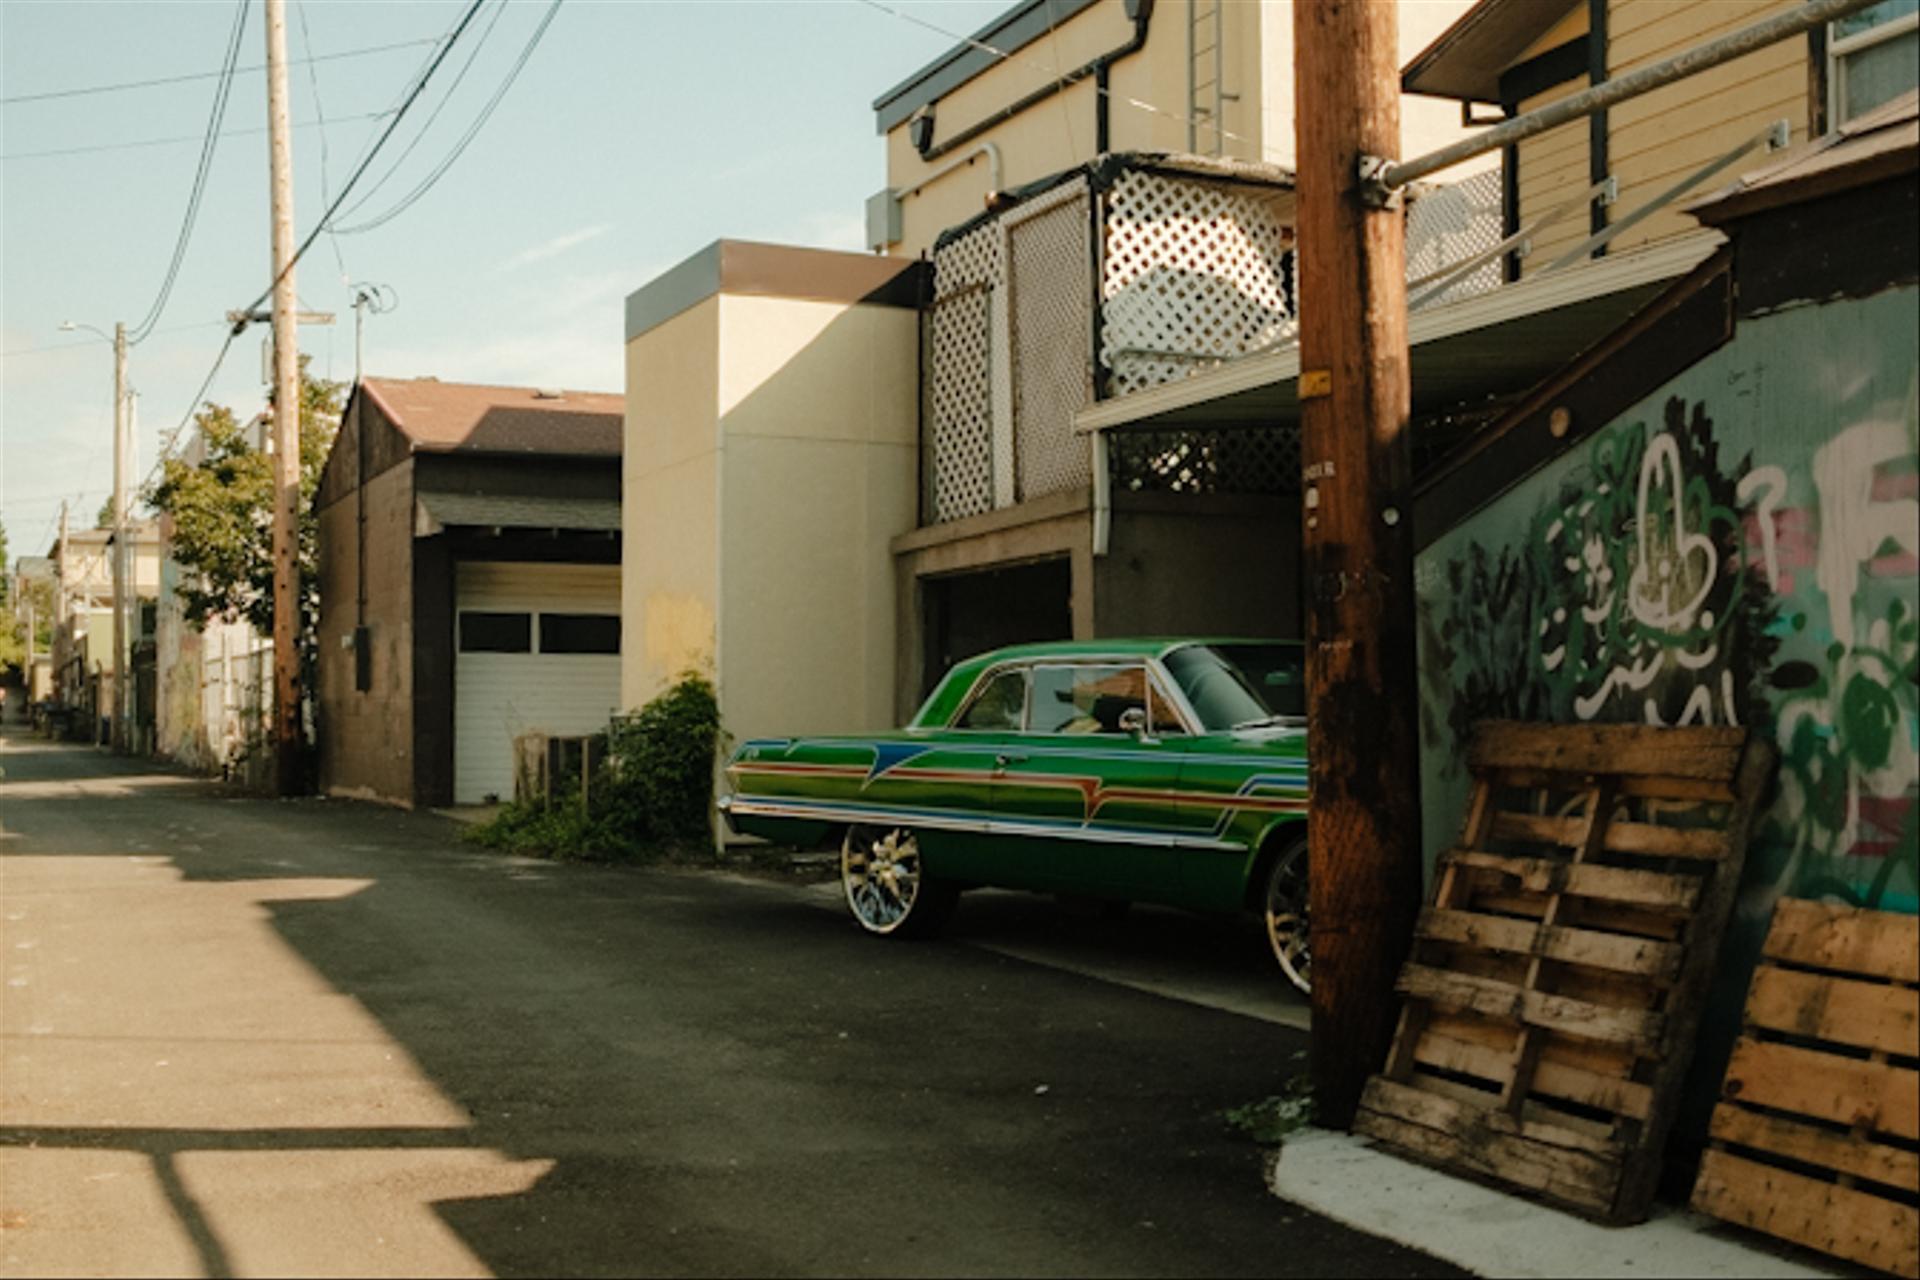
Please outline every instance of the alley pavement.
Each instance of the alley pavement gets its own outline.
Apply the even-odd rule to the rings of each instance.
[[[1274,1094],[1299,1069],[1305,1034],[1280,1022],[1022,958],[1011,916],[992,916],[997,950],[956,938],[912,945],[868,940],[801,887],[709,873],[554,865],[472,848],[448,819],[340,801],[255,799],[94,750],[15,736],[0,739],[0,1036],[0,1273],[206,1275],[1415,1275],[1454,1274],[1438,1262],[1278,1202],[1264,1191],[1260,1151],[1225,1125],[1223,1111]]]

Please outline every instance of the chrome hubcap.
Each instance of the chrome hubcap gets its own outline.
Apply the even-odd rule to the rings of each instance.
[[[920,886],[920,855],[914,834],[902,829],[882,830],[858,827],[849,829],[843,846],[842,861],[843,883],[849,908],[862,927],[872,932],[887,933],[898,927],[911,910]]]
[[[1309,948],[1307,849],[1302,845],[1282,854],[1269,879],[1265,914],[1269,940],[1278,963],[1291,983],[1305,994],[1311,990],[1311,960]]]

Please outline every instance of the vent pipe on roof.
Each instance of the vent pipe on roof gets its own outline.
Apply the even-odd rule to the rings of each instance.
[[[536,388],[534,392],[534,398],[538,400],[560,400],[565,398],[562,390],[547,388]]]

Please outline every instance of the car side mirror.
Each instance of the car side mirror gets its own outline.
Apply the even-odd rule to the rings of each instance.
[[[1138,739],[1143,740],[1147,737],[1148,725],[1148,716],[1146,710],[1140,707],[1130,707],[1122,711],[1118,719],[1118,726],[1123,733],[1127,733]]]

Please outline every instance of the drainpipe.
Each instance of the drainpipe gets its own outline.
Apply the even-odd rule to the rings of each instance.
[[[1001,152],[994,142],[988,141],[979,144],[922,178],[916,185],[900,192],[895,199],[901,202],[920,193],[923,189],[955,170],[969,165],[981,155],[986,155],[989,167],[989,194],[1002,190],[1003,180],[1003,166]]]
[[[1108,98],[1105,92],[1108,70],[1116,62],[1140,50],[1146,42],[1154,0],[1126,0],[1133,23],[1133,34],[1126,42],[1031,92],[1012,104],[967,127],[951,137],[920,150],[921,159],[931,162],[1090,76],[1096,77],[1096,86],[1104,92],[1097,93],[1096,141],[1098,150],[1104,152],[1108,135]]]

